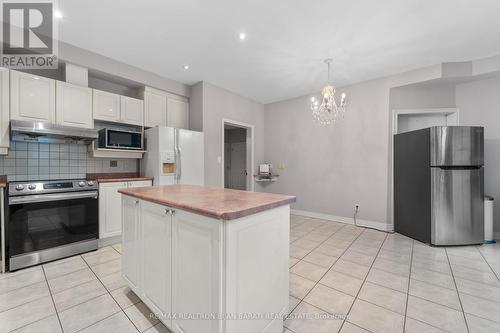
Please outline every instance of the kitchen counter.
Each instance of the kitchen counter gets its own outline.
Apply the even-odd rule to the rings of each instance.
[[[283,323],[289,304],[289,251],[290,203],[295,202],[295,196],[261,193],[188,185],[167,185],[158,187],[118,189],[122,196],[122,277],[133,291],[171,332],[238,333],[244,332],[261,333],[283,333]]]
[[[240,218],[270,209],[295,202],[296,198],[292,196],[255,192],[189,185],[166,185],[155,187],[137,188],[119,189],[120,193],[168,206],[174,208],[184,209],[188,211],[206,216],[224,220],[231,220]]]
[[[139,174],[131,172],[133,173],[87,173],[87,180],[95,180],[100,183],[114,182],[133,181],[149,180],[153,180],[153,177],[141,176]]]

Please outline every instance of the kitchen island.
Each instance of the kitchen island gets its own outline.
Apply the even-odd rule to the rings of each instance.
[[[289,196],[186,185],[169,185],[156,187],[120,189],[122,195],[122,273],[129,286],[169,329],[178,333],[281,333],[283,329],[283,317],[288,307],[289,216],[291,203],[295,201],[295,197]]]

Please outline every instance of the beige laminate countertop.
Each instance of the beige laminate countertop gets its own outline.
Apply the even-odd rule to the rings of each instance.
[[[3,175],[0,175],[0,188],[5,188],[7,185],[7,176]]]
[[[244,191],[210,187],[187,185],[166,185],[162,186],[122,189],[118,190],[120,193],[171,207],[181,209],[209,217],[226,220],[230,220],[239,218],[295,202],[297,197],[293,196],[281,195],[276,194]]]
[[[153,177],[140,176],[136,173],[88,173],[87,176],[87,180],[94,180],[100,183],[115,182],[138,181],[153,180]]]

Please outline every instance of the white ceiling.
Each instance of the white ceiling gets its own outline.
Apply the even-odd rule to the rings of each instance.
[[[340,86],[397,73],[443,62],[464,61],[500,54],[500,1],[492,0],[223,0],[58,0],[64,17],[60,26],[60,36],[63,41],[187,84],[191,84],[204,80],[264,103],[282,100],[307,94],[319,90],[326,80],[326,69],[322,59],[333,57],[333,83]],[[242,43],[238,38],[239,31],[245,31],[248,38]],[[181,67],[188,63],[190,68],[187,72]]]

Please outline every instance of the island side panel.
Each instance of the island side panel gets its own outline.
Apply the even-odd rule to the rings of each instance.
[[[290,205],[283,206],[224,223],[225,233],[226,313],[231,314],[238,314],[243,316],[260,315],[278,316],[283,315],[288,307],[289,297],[289,239]],[[281,333],[283,329],[283,318],[272,318],[267,319],[231,320],[226,321],[226,333]]]

